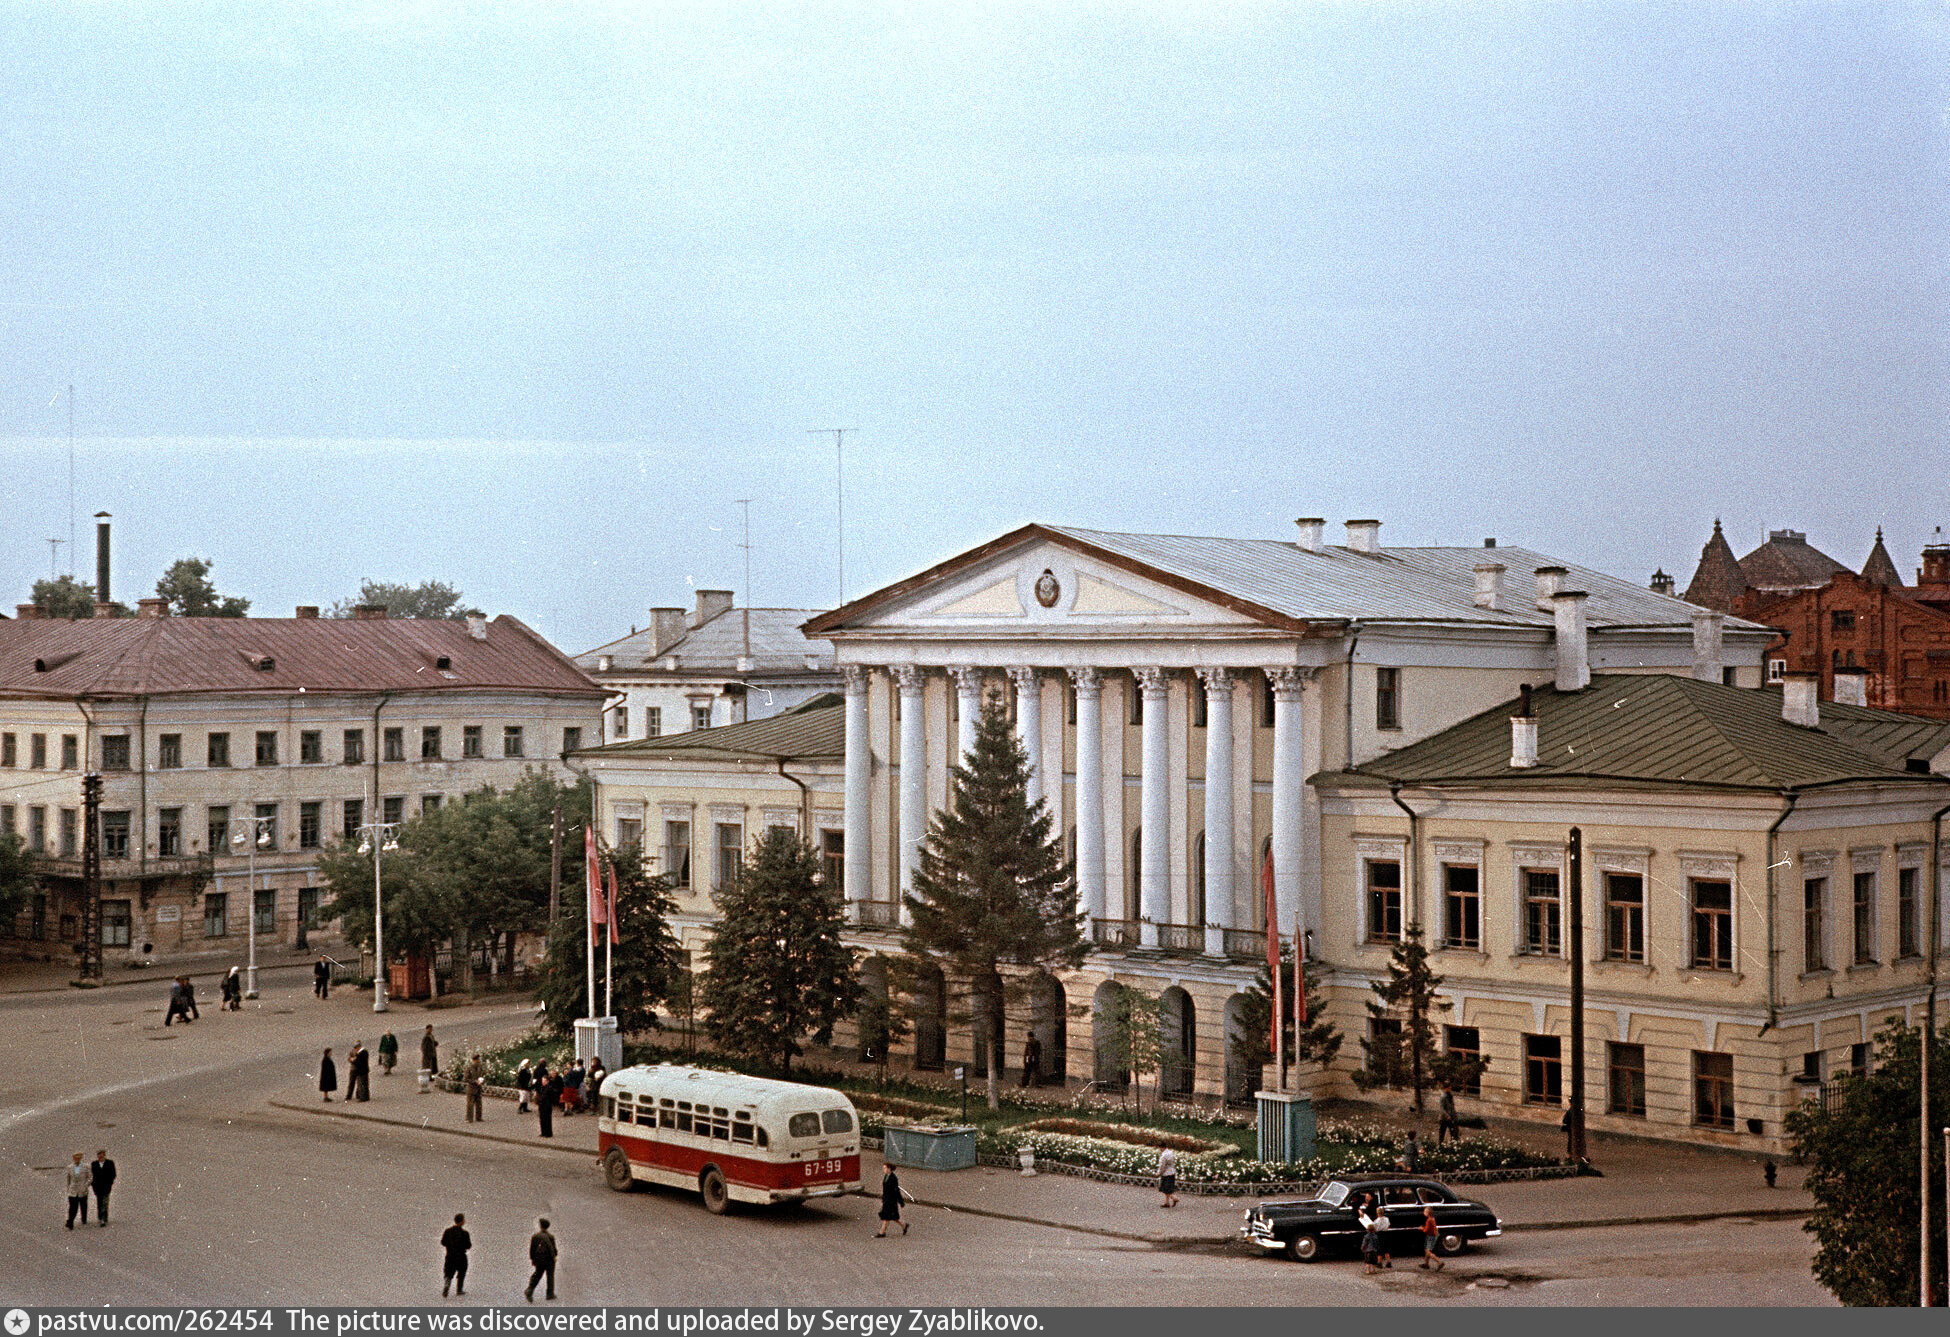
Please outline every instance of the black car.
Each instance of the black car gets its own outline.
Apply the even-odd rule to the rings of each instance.
[[[1247,1211],[1240,1233],[1250,1243],[1267,1252],[1282,1252],[1299,1261],[1312,1261],[1326,1250],[1358,1251],[1363,1233],[1357,1210],[1364,1194],[1377,1197],[1390,1223],[1382,1236],[1383,1250],[1399,1257],[1419,1257],[1422,1251],[1421,1230],[1425,1207],[1433,1207],[1438,1225],[1437,1253],[1451,1257],[1462,1252],[1469,1241],[1501,1235],[1498,1218],[1487,1205],[1463,1198],[1433,1179],[1409,1176],[1359,1176],[1329,1181],[1314,1198],[1262,1203]]]

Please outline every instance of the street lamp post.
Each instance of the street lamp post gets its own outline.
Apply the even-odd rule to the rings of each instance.
[[[381,869],[383,853],[398,850],[396,835],[402,823],[375,822],[361,825],[358,829],[361,835],[360,854],[373,854],[375,891],[374,949],[375,957],[374,996],[373,1010],[378,1014],[388,1011],[386,974],[387,968],[383,945],[383,902]]]
[[[255,873],[255,850],[270,844],[275,817],[253,817],[233,819],[230,841],[232,848],[246,847],[248,857],[247,938],[248,947],[246,997],[256,999],[259,995],[256,956],[255,909],[257,889]]]

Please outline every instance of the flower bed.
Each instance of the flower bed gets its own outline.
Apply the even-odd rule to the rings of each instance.
[[[918,1119],[937,1120],[951,1116],[954,1112],[949,1106],[866,1092],[855,1092],[848,1096],[857,1110]]]
[[[1130,1125],[1057,1117],[1016,1125],[1011,1131],[1018,1133],[1048,1133],[1063,1134],[1098,1140],[1106,1140],[1155,1148],[1167,1148],[1196,1155],[1207,1154],[1237,1154],[1237,1149],[1227,1144]]]

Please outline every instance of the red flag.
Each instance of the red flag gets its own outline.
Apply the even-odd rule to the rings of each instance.
[[[615,867],[613,861],[609,866],[607,872],[608,911],[606,918],[609,928],[609,941],[612,945],[620,941],[616,912],[617,896],[617,883]]]
[[[1280,958],[1280,943],[1272,852],[1269,848],[1264,859],[1262,869],[1262,884],[1267,958],[1270,978],[1273,986],[1272,1032],[1269,1038],[1270,1047],[1276,1056],[1283,1055],[1283,1022],[1285,1017],[1283,979]]]
[[[601,866],[592,825],[585,826],[585,871],[589,908],[588,912],[592,939],[594,925],[608,922],[608,917],[601,879]]]

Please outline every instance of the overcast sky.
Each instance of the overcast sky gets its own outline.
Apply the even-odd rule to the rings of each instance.
[[[268,616],[353,594],[360,579],[443,579],[580,652],[705,586],[744,588],[738,498],[750,498],[757,602],[823,608],[836,600],[833,440],[806,429],[847,426],[846,591],[856,596],[1033,519],[1103,528],[1291,538],[1294,516],[1381,517],[1383,544],[1504,540],[1644,581],[1661,564],[1684,584],[1718,514],[1741,553],[1782,525],[1858,567],[1880,523],[1904,574],[1950,509],[1946,488],[1946,10],[1943,5],[1147,5],[486,7],[388,2],[362,6],[6,4],[0,16],[0,603],[21,601],[69,530],[67,385],[75,385],[80,569],[92,575],[91,514],[115,512],[117,597],[137,598],[175,556],[210,556],[217,584]]]

